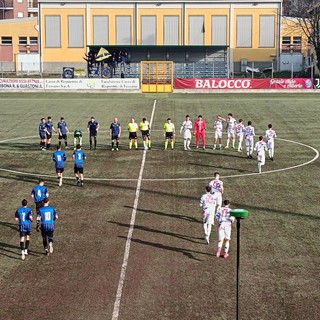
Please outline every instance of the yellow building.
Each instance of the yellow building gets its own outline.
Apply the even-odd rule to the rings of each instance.
[[[117,47],[121,48],[130,47],[129,57],[131,62],[138,62],[142,60],[172,60],[176,62],[201,62],[213,61],[222,55],[229,73],[241,71],[241,68],[254,62],[255,67],[263,68],[271,65],[272,58],[280,56],[280,20],[282,0],[244,1],[209,0],[205,1],[188,0],[180,1],[173,0],[165,1],[131,1],[121,0],[117,1],[101,0],[92,1],[72,0],[59,1],[49,0],[39,0],[40,50],[43,72],[59,70],[65,65],[85,68],[86,64],[84,57],[90,48],[96,52],[102,46],[107,49]],[[161,47],[166,49],[161,53]]]

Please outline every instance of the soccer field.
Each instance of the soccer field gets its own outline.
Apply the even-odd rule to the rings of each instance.
[[[216,258],[217,232],[213,229],[209,246],[204,241],[199,199],[216,171],[220,173],[225,189],[224,199],[230,199],[232,208],[244,208],[249,210],[249,217],[241,223],[241,267],[240,271],[241,319],[268,319],[309,320],[317,319],[320,312],[320,232],[319,194],[320,182],[318,151],[320,146],[317,116],[320,103],[320,94],[182,94],[166,95],[71,93],[0,93],[0,184],[1,188],[0,239],[0,319],[10,320],[31,319],[135,320],[190,319],[236,319],[236,229],[233,225],[229,259]],[[63,185],[58,187],[51,151],[39,151],[38,127],[41,117],[52,116],[55,126],[63,115],[71,132],[79,127],[84,133],[88,122],[93,115],[100,124],[97,150],[89,150],[88,134],[84,134],[83,149],[86,154],[84,188],[77,187],[73,172],[72,150],[66,150],[67,160]],[[247,159],[245,153],[233,149],[213,150],[213,122],[217,114],[226,117],[230,111],[236,119],[253,122],[257,136],[264,135],[270,122],[277,133],[274,161],[266,160],[262,174],[257,173],[257,158]],[[33,228],[29,256],[22,262],[20,252],[18,227],[13,215],[24,197],[35,212],[30,192],[41,176],[45,179],[51,203],[59,213],[59,219],[56,223],[53,254],[45,257],[40,234]],[[189,151],[183,150],[183,136],[178,132],[187,113],[194,122],[200,113],[207,122],[207,149],[196,151],[194,137]],[[151,122],[152,150],[143,150],[141,135],[138,135],[139,150],[128,150],[128,135],[127,126],[132,116],[139,123],[144,116]],[[177,130],[175,150],[164,150],[163,124],[169,116]],[[120,140],[120,150],[112,152],[108,128],[114,117],[118,117],[123,134]],[[58,137],[54,135],[52,144],[56,146]],[[72,133],[68,142],[72,145]]]

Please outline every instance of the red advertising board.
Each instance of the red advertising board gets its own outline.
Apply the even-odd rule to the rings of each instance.
[[[278,78],[255,79],[247,78],[236,78],[232,79],[226,78],[192,78],[188,79],[180,78],[174,78],[174,88],[177,89],[234,89],[238,90],[251,89],[312,89],[313,85],[312,79],[308,78],[292,78],[294,79]]]

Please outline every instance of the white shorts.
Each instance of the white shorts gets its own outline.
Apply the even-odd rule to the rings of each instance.
[[[212,212],[211,214],[205,213],[202,212],[203,225],[204,224],[210,224],[214,225],[214,215]]]
[[[234,139],[235,135],[235,130],[233,129],[228,129],[227,134],[228,138],[233,137]]]
[[[274,141],[272,138],[271,140],[267,140],[267,147],[269,150],[274,148]]]
[[[221,207],[222,205],[222,196],[221,192],[214,192],[213,197],[214,198],[216,202],[218,207]]]
[[[257,156],[258,161],[262,164],[260,165],[264,165],[265,163],[265,153],[258,153]]]
[[[217,139],[222,139],[222,131],[218,130],[220,131],[215,131],[214,138]]]
[[[253,142],[254,142],[253,138],[251,139],[246,139],[245,142],[246,142],[246,146],[253,146]]]
[[[242,142],[244,137],[244,135],[242,134],[237,134],[238,140],[240,142]]]
[[[218,229],[219,237],[219,241],[226,240],[231,240],[231,222],[225,222],[220,224]]]
[[[191,141],[192,135],[190,130],[186,130],[184,133],[184,138],[185,140],[190,139]]]

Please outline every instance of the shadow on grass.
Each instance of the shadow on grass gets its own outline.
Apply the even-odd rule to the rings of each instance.
[[[156,229],[148,228],[150,227],[140,226],[135,224],[134,227],[134,229],[142,230],[143,231],[155,233],[162,234],[188,241],[194,243],[202,244],[205,242],[201,242],[193,240],[194,239],[199,240],[199,238],[192,237],[184,235],[182,235],[170,232],[162,231]],[[130,224],[127,224],[118,222],[108,221],[108,223],[116,224],[116,225],[127,228],[130,228]]]
[[[292,217],[292,216],[314,220],[319,220],[320,218],[320,216],[316,216],[308,214],[300,213],[298,212],[286,211],[278,209],[265,207],[261,207],[252,205],[237,203],[232,203],[232,205],[233,207],[244,208],[248,210],[250,211],[248,212],[253,212],[256,210],[269,212],[268,213],[276,214],[279,213],[283,215],[287,215]]]
[[[16,259],[20,260],[21,259],[14,256],[21,256],[20,252],[21,252],[20,246],[13,245],[1,242],[0,243],[0,254],[9,258]],[[44,253],[36,251],[30,250],[28,250],[30,256],[35,256],[44,255]],[[13,255],[15,255],[13,256],[6,254],[9,253]],[[9,250],[9,249],[13,249],[14,250]]]
[[[0,226],[8,227],[9,228],[13,230],[18,232],[19,231],[19,227],[18,227],[17,223],[12,223],[1,221],[0,222]]]
[[[191,217],[184,215],[174,214],[170,214],[158,211],[142,209],[137,209],[137,211],[141,212],[154,214],[171,218],[175,218],[177,219],[189,221],[189,222],[202,223],[199,219],[192,217]],[[123,206],[126,208],[133,209],[133,207],[131,206]]]
[[[169,246],[158,243],[157,243],[146,241],[139,239],[134,239],[132,238],[131,240],[132,242],[144,245],[146,245],[154,247],[161,249],[172,251],[176,252],[181,253],[187,257],[194,260],[199,261],[204,261],[200,259],[195,257],[194,254],[199,254],[209,256],[213,256],[213,254],[210,254],[198,251]],[[118,237],[126,240],[127,238],[128,237],[119,236]]]
[[[216,164],[211,165],[209,164],[191,163],[189,161],[188,165],[195,166],[205,167],[219,169],[223,169],[230,170],[242,173],[250,173],[255,172],[257,171],[248,170],[237,168],[232,168],[219,165],[214,165]]]

